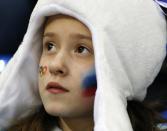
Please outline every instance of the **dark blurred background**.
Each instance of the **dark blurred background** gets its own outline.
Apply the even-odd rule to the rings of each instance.
[[[156,78],[154,82],[152,84],[148,89],[148,91],[147,95],[146,100],[160,100],[165,102],[166,104],[167,102],[167,57],[166,57],[161,69],[161,70],[159,74]],[[166,15],[167,13],[167,9],[162,7],[161,7],[165,13]],[[167,14],[166,16],[166,22],[167,20]],[[166,115],[167,117],[167,114]]]
[[[18,47],[21,42],[26,31],[30,15],[37,1],[38,0],[1,0],[0,3],[0,54],[14,54],[14,53]]]
[[[14,54],[22,40],[24,35],[26,31],[29,20],[30,15],[37,1],[38,0],[1,0],[0,3],[0,66],[0,72],[10,58]],[[146,100],[155,100],[160,99],[158,100],[166,101],[167,99],[167,68],[166,59],[161,70],[159,74],[154,82],[150,87],[148,90],[148,94],[147,95]]]

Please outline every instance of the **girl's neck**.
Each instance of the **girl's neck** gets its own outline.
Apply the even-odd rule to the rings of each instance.
[[[93,131],[94,124],[92,115],[91,117],[89,116],[90,117],[75,118],[69,118],[59,117],[59,122],[60,128],[64,131]]]

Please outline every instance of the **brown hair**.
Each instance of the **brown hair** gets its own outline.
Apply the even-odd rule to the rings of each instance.
[[[136,101],[132,100],[134,101],[128,101],[128,104],[127,109],[132,125],[134,131],[161,131],[157,128],[157,124],[167,122],[167,121],[162,118],[159,113],[163,108],[162,104],[161,104],[158,102],[145,102],[147,101],[141,102]],[[58,127],[58,118],[56,117],[51,116],[48,114],[46,112],[42,106],[39,111],[38,111],[34,114],[23,119],[14,124],[6,130],[9,131],[47,131],[52,130],[53,127],[54,129],[55,123],[56,123]]]
[[[48,114],[43,107],[40,107],[38,111],[27,117],[20,120],[15,123],[10,127],[6,130],[9,131],[45,131],[52,130],[53,126],[55,126],[56,123],[58,126],[58,118],[56,117],[54,117]]]
[[[138,101],[129,101],[128,104],[127,109],[132,125],[134,131],[160,131],[160,130],[157,126],[157,124],[164,123],[166,123],[167,122],[159,113],[165,109],[165,106],[161,103],[158,101],[151,102],[149,101],[140,102]]]

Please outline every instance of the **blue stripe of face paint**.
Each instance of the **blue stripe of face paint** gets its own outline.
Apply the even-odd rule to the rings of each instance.
[[[92,88],[96,88],[97,86],[97,82],[96,77],[95,68],[94,68],[86,74],[83,80],[82,84],[82,88],[85,89]]]

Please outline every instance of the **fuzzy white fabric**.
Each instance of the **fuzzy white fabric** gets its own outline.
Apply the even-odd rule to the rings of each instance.
[[[37,108],[41,103],[38,95],[37,86],[38,65],[41,52],[41,40],[42,26],[46,16],[56,15],[57,13],[66,14],[72,16],[83,22],[91,30],[93,42],[94,45],[96,70],[98,86],[95,98],[94,111],[95,131],[133,131],[126,109],[128,100],[136,99],[137,100],[143,100],[146,94],[147,88],[153,81],[159,71],[166,54],[166,25],[165,20],[159,8],[154,1],[150,0],[80,0],[39,0],[32,14],[27,32],[21,45],[18,50],[1,75],[0,80],[0,126],[4,127],[9,125],[12,120],[16,118],[19,118],[27,114],[30,108]]]

